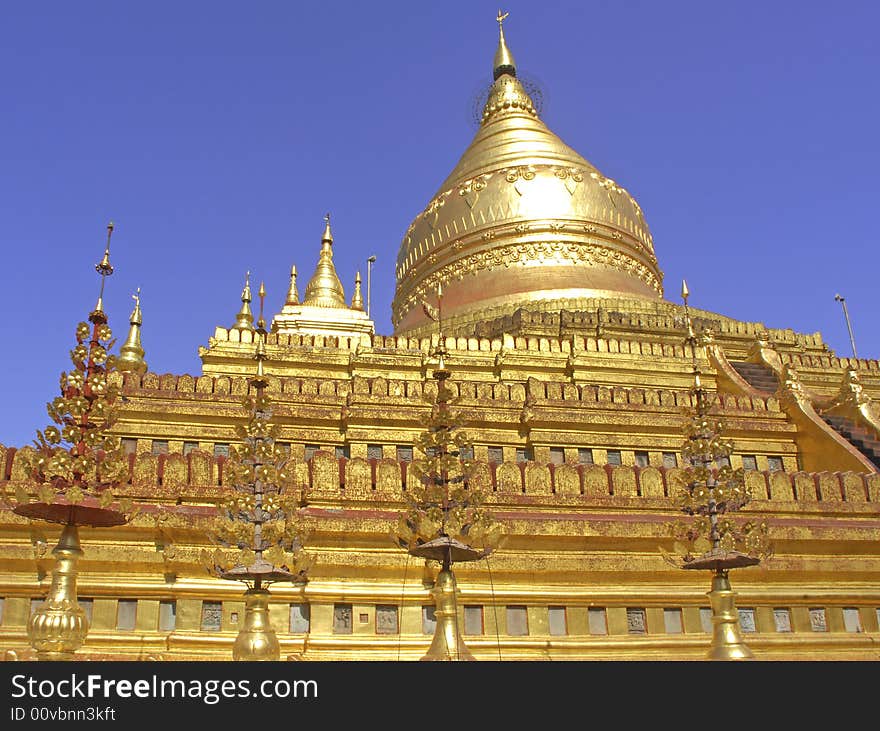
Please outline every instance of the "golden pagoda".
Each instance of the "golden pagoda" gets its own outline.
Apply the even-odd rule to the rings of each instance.
[[[314,564],[306,584],[272,585],[267,609],[284,660],[417,660],[428,652],[437,623],[434,598],[439,565],[404,552],[388,537],[425,472],[414,447],[439,396],[433,354],[442,351],[450,376],[442,381],[469,434],[467,480],[505,529],[504,541],[490,556],[458,565],[456,630],[476,660],[635,659],[703,659],[711,645],[713,612],[703,572],[679,570],[664,559],[676,542],[668,527],[680,516],[676,500],[689,477],[681,440],[694,404],[694,372],[733,446],[716,464],[740,473],[751,498],[738,517],[766,525],[774,557],[736,570],[734,597],[725,593],[725,623],[734,624],[755,659],[877,659],[880,634],[880,473],[880,362],[836,356],[820,337],[691,308],[664,298],[663,278],[645,215],[631,194],[567,145],[545,125],[518,73],[499,15],[499,41],[479,130],[451,173],[404,233],[397,259],[392,334],[376,334],[357,282],[349,300],[335,269],[328,215],[313,276],[301,296],[293,267],[286,301],[264,337],[266,394],[271,398],[276,448],[284,451]],[[135,366],[111,376],[122,397],[114,432],[127,450],[129,473],[121,488],[142,509],[129,524],[83,530],[77,592],[91,629],[77,656],[95,659],[227,659],[244,621],[245,603],[237,586],[205,573],[199,556],[211,546],[199,519],[217,514],[222,488],[232,484],[226,460],[237,447],[242,402],[251,392],[256,339],[248,280],[232,327],[219,326],[200,350],[201,374],[158,374],[141,366],[139,307],[127,351]],[[6,509],[0,513],[0,645],[9,657],[28,658],[27,618],[50,587],[52,531]],[[9,492],[28,482],[28,446],[0,446],[1,480]],[[430,303],[439,286],[445,294],[443,336],[434,329]]]

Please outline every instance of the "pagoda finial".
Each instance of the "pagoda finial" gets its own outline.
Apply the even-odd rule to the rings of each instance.
[[[330,226],[330,214],[328,213],[324,216],[325,228],[321,240],[322,244],[318,263],[315,271],[306,288],[302,305],[333,308],[346,308],[346,304],[342,285],[337,275],[333,261],[332,247],[333,239]]]
[[[493,77],[496,81],[502,74],[508,74],[515,77],[516,73],[515,62],[512,54],[507,46],[503,30],[503,21],[508,17],[509,13],[504,13],[499,9],[496,19],[499,25],[499,42],[494,59],[493,66]]]
[[[236,317],[234,328],[253,331],[254,330],[253,321],[254,320],[250,305],[252,298],[249,281],[250,271],[246,272],[246,281],[241,296],[242,306]]]
[[[685,344],[691,347],[692,369],[694,377],[694,387],[693,392],[696,399],[696,407],[700,413],[704,413],[707,407],[706,398],[707,394],[701,382],[701,370],[699,366],[697,355],[697,347],[699,343],[693,327],[693,322],[690,313],[688,302],[690,292],[686,280],[682,279],[681,295],[684,303],[687,334],[685,340]]]
[[[299,295],[297,287],[297,270],[295,265],[292,264],[290,274],[290,283],[288,293],[287,292],[286,304],[291,305],[295,305],[299,304]]]
[[[120,352],[117,362],[117,369],[122,372],[132,372],[142,375],[147,371],[148,367],[144,357],[145,352],[141,344],[140,329],[143,321],[140,305],[140,288],[137,288],[136,293],[131,296],[135,301],[135,306],[130,317],[130,329],[125,342],[120,348]]]
[[[95,322],[96,318],[101,322],[106,322],[106,316],[103,311],[103,295],[106,277],[113,274],[114,269],[110,261],[110,245],[112,234],[115,226],[111,220],[107,226],[107,240],[104,255],[102,259],[95,267],[96,271],[101,275],[101,283],[99,295],[94,311],[90,316],[90,321]]]
[[[356,274],[354,292],[351,303],[351,309],[362,311],[364,310],[364,303],[362,291],[362,280],[359,270]]]

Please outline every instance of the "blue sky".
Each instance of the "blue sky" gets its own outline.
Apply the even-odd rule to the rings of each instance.
[[[0,376],[0,443],[23,444],[47,421],[43,404],[54,397],[76,324],[94,306],[106,223],[116,222],[106,306],[117,334],[124,337],[134,288],[143,288],[143,341],[152,371],[199,373],[198,345],[206,345],[215,326],[232,324],[246,269],[267,283],[269,315],[282,305],[292,262],[299,267],[303,287],[316,262],[324,212],[333,212],[336,265],[349,297],[355,272],[374,253],[373,310],[379,332],[389,334],[394,262],[402,234],[458,160],[473,135],[472,98],[489,83],[497,37],[496,4],[475,1],[434,3],[154,2],[6,2],[0,8],[0,240],[4,262],[0,337],[7,348]],[[543,118],[560,137],[637,197],[652,230],[669,300],[677,301],[680,279],[687,276],[695,306],[746,320],[823,335],[831,348],[846,356],[851,350],[836,291],[847,298],[860,356],[880,357],[880,322],[876,314],[878,177],[878,5],[867,2],[544,2],[508,2],[507,37],[522,72],[542,84],[545,96]]]

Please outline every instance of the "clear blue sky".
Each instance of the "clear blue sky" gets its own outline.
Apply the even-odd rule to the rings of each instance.
[[[106,303],[114,330],[124,337],[134,287],[143,287],[144,344],[152,371],[199,373],[198,345],[206,345],[215,326],[232,324],[246,269],[267,282],[269,315],[281,308],[292,262],[307,280],[316,262],[324,211],[333,211],[336,264],[349,297],[355,272],[374,253],[373,310],[379,332],[389,334],[394,262],[403,233],[457,161],[472,137],[471,100],[489,82],[497,35],[496,2],[389,3],[6,1],[0,9],[0,240],[3,255],[0,443],[23,444],[48,423],[43,404],[57,394],[57,374],[67,367],[75,324],[94,306],[106,221],[117,223]],[[860,356],[880,357],[880,319],[876,315],[877,250],[879,11],[874,2],[614,2],[507,2],[506,35],[522,72],[542,82],[546,98],[544,120],[570,145],[638,198],[652,230],[669,300],[676,301],[682,275],[690,282],[693,305],[738,318],[809,333],[819,331],[842,356],[851,351],[836,291],[847,297]]]

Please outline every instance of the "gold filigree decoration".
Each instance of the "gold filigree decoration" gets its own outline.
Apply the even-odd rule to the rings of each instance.
[[[425,298],[431,292],[435,291],[438,284],[444,284],[454,279],[462,280],[465,276],[479,271],[505,268],[530,261],[545,261],[549,259],[574,264],[583,263],[605,265],[636,276],[662,295],[662,287],[654,272],[642,263],[628,255],[619,251],[595,244],[588,243],[551,241],[520,243],[475,253],[460,258],[428,276],[404,299],[399,298],[403,288],[402,283],[398,285],[395,313],[398,321],[402,315]]]
[[[300,496],[294,488],[294,473],[288,455],[276,441],[279,427],[271,422],[271,400],[259,385],[266,382],[255,379],[257,392],[244,398],[243,404],[248,413],[246,424],[236,426],[236,433],[243,444],[230,447],[230,459],[223,465],[230,484],[221,493],[217,518],[208,526],[209,537],[216,547],[213,552],[202,551],[201,562],[213,573],[223,578],[241,581],[259,588],[275,581],[305,582],[312,560],[303,549],[306,536],[305,524],[301,516]]]
[[[468,481],[477,467],[473,461],[463,456],[465,449],[472,453],[472,443],[463,428],[464,422],[461,412],[450,409],[458,400],[444,380],[438,380],[437,397],[427,399],[431,404],[431,411],[423,420],[425,430],[413,441],[421,457],[412,463],[410,468],[420,484],[406,492],[407,509],[399,518],[391,537],[396,544],[411,552],[438,538],[451,538],[485,556],[497,548],[504,534],[504,527],[485,506],[486,494]]]
[[[80,321],[75,330],[76,345],[70,352],[73,369],[60,374],[60,395],[47,404],[47,411],[54,424],[37,431],[34,450],[25,457],[26,470],[35,485],[16,484],[14,495],[5,497],[18,511],[41,510],[40,517],[50,521],[79,523],[73,515],[64,518],[64,505],[78,506],[85,503],[103,515],[129,514],[123,521],[134,516],[131,499],[117,497],[114,490],[128,479],[128,460],[120,438],[109,433],[117,418],[118,386],[111,382],[111,376],[116,370],[116,356],[109,354],[115,342],[103,312],[95,310],[90,317],[92,324]]]
[[[534,179],[536,175],[536,171],[534,167],[529,165],[530,166],[518,166],[510,168],[504,170],[505,179],[510,183],[514,183],[521,179],[526,181],[530,181]]]
[[[691,350],[694,385],[691,389],[693,407],[684,410],[687,418],[682,454],[686,463],[678,477],[682,489],[677,496],[678,507],[691,519],[673,522],[667,526],[674,540],[674,555],[663,551],[664,558],[677,567],[686,568],[711,569],[717,572],[740,566],[754,565],[772,555],[767,522],[759,520],[737,520],[731,515],[748,504],[753,496],[745,482],[742,468],[733,469],[730,465],[730,456],[734,449],[733,441],[724,435],[724,422],[712,413],[717,399],[703,386],[696,352],[701,343],[694,331],[687,305],[688,289],[683,283],[687,334],[683,343]]]
[[[458,191],[459,195],[463,197],[467,196],[473,192],[478,192],[484,190],[487,185],[487,176],[481,175],[465,181],[459,186]]]

